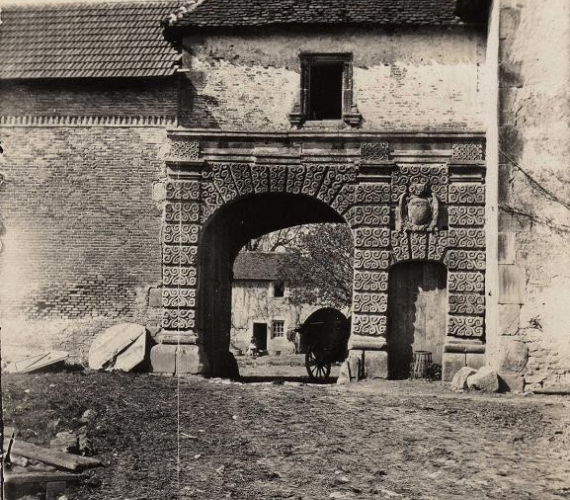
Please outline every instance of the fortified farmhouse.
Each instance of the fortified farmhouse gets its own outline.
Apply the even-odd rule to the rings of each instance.
[[[367,377],[399,376],[417,345],[430,349],[448,381],[461,366],[493,365],[510,389],[547,390],[570,386],[570,272],[568,168],[570,5],[567,1],[451,0],[200,0],[193,2],[114,3],[4,8],[0,27],[2,179],[0,211],[3,220],[1,265],[2,333],[4,356],[17,356],[19,351],[64,346],[81,360],[95,333],[112,324],[131,320],[148,326],[158,342],[150,354],[155,372],[229,375],[233,365],[230,355],[232,265],[241,247],[253,237],[293,225],[337,221],[351,226],[355,250],[351,353],[362,358]]]

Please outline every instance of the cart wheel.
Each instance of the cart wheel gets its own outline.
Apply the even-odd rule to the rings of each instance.
[[[331,368],[331,363],[321,360],[319,355],[315,353],[315,351],[309,348],[306,354],[305,359],[305,363],[309,378],[313,381],[327,382],[330,376]]]

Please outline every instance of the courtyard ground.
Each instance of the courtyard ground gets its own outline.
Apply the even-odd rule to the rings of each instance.
[[[91,408],[97,416],[89,425],[89,433],[105,466],[87,472],[88,479],[68,495],[68,499],[206,499],[270,499],[279,498],[323,500],[329,498],[435,500],[468,499],[557,500],[570,498],[570,398],[555,396],[492,395],[453,393],[445,384],[422,382],[366,382],[351,386],[305,385],[282,376],[274,383],[231,384],[216,380],[166,378],[148,375],[77,372],[68,373],[2,376],[5,425],[15,425],[25,440],[46,445],[57,431],[79,429],[82,412]]]

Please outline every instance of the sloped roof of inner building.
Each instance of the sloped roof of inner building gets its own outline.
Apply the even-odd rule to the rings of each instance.
[[[291,259],[294,258],[291,254],[274,252],[241,252],[237,257],[234,263],[233,272],[233,279],[247,281],[279,281],[283,267],[288,265]]]
[[[179,55],[163,37],[161,21],[185,3],[181,0],[166,0],[162,1],[125,1],[121,2],[26,5],[7,5],[2,7],[0,30],[0,79],[98,78],[147,77],[162,77],[174,74]]]
[[[199,28],[282,25],[328,25],[332,24],[379,25],[395,26],[406,25],[412,26],[457,25],[462,24],[462,20],[455,14],[456,0],[198,0],[190,5],[184,5],[176,12],[164,20],[165,26]]]

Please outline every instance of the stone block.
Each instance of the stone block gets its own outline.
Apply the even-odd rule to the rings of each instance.
[[[515,341],[509,339],[505,339],[501,342],[498,359],[498,369],[501,376],[504,372],[511,373],[522,373],[526,368],[529,357],[529,349],[523,342]]]
[[[363,373],[365,378],[370,379],[388,379],[388,356],[386,351],[375,351],[365,350],[363,357]]]
[[[196,345],[182,345],[178,347],[176,359],[176,373],[180,375],[206,375],[209,370],[209,364],[206,356],[202,348]]]
[[[498,264],[514,264],[515,262],[516,251],[515,248],[515,233],[502,233],[498,235]]]
[[[499,381],[500,387],[501,392],[523,392],[524,388],[525,380],[522,374],[518,373],[500,373],[499,377]]]
[[[176,371],[176,355],[177,345],[168,345],[158,344],[151,349],[150,354],[150,359],[152,371],[155,373],[167,374],[174,375]]]
[[[372,336],[356,335],[352,334],[349,340],[348,348],[351,350],[357,349],[358,350],[379,350],[383,349],[386,345],[386,339],[380,336],[376,337]]]
[[[499,304],[523,304],[525,295],[526,281],[523,271],[518,266],[508,265],[499,265]]]
[[[456,390],[463,390],[467,389],[467,379],[471,376],[476,374],[477,372],[476,370],[470,367],[465,366],[461,368],[457,371],[453,377],[451,384],[452,388]]]
[[[149,307],[153,307],[157,308],[162,307],[162,289],[160,288],[152,288],[149,290],[148,303]]]
[[[494,393],[499,391],[499,379],[497,374],[491,367],[485,366],[480,369],[476,374],[472,375],[467,378],[467,385],[470,390],[478,390],[489,393]]]
[[[477,353],[465,352],[461,353],[453,352],[444,352],[443,356],[442,371],[442,380],[446,382],[451,382],[455,374],[463,367],[470,367],[476,370],[485,364],[485,353]]]
[[[499,335],[506,336],[512,336],[517,334],[519,330],[521,305],[516,304],[503,304],[499,306]]]

